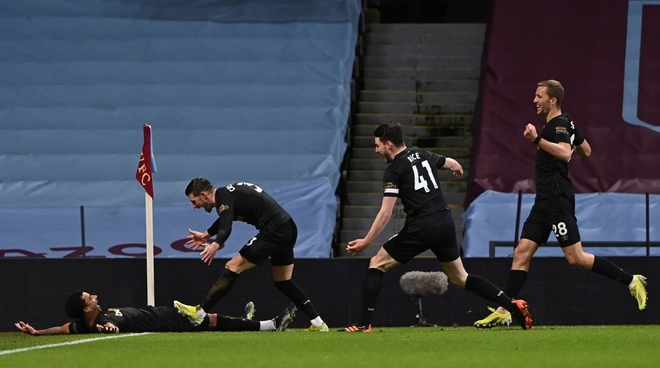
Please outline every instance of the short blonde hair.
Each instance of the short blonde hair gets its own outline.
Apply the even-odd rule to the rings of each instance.
[[[549,80],[545,80],[538,83],[538,87],[547,87],[547,93],[550,98],[557,98],[557,106],[560,107],[562,103],[564,96],[564,89],[562,85],[559,81],[551,79]]]

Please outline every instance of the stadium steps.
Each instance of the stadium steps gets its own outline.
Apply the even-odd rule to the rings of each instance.
[[[348,241],[366,236],[382,203],[382,175],[386,165],[381,156],[375,154],[373,132],[378,125],[396,120],[404,126],[406,145],[415,146],[457,159],[463,165],[465,172],[463,179],[453,178],[451,171],[439,171],[440,183],[456,224],[459,243],[462,239],[461,217],[467,189],[467,181],[473,138],[471,132],[480,74],[480,63],[486,27],[482,24],[381,24],[371,23],[365,36],[365,50],[361,86],[353,122],[346,199],[342,211],[339,253],[346,256],[345,248]],[[386,240],[404,227],[405,215],[399,200],[391,221],[370,247],[359,256],[372,257]],[[430,251],[421,256],[431,256]]]

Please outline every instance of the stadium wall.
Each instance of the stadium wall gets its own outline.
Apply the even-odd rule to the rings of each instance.
[[[127,306],[142,306],[146,304],[145,259],[0,259],[0,296],[0,331],[15,331],[13,324],[21,319],[37,328],[45,328],[71,321],[64,313],[64,302],[69,293],[77,287],[99,296],[99,304],[104,308]],[[649,308],[641,312],[625,286],[604,277],[570,267],[563,258],[535,258],[527,284],[519,297],[529,301],[536,325],[660,324],[660,310],[653,308],[655,296],[660,295],[660,287],[656,281],[660,276],[656,257],[620,257],[611,260],[628,271],[643,274],[649,278]],[[368,266],[369,259],[301,259],[296,262],[294,279],[309,295],[322,317],[333,327],[344,326],[358,319],[361,298],[362,280]],[[198,303],[216,280],[226,260],[216,259],[209,267],[194,259],[155,259],[156,305],[170,305],[174,299],[189,303]],[[229,315],[241,315],[246,301],[253,300],[257,306],[257,319],[269,319],[281,312],[290,303],[273,285],[267,263],[241,275],[231,293],[211,312]],[[375,327],[409,326],[415,323],[415,303],[399,286],[399,278],[407,271],[439,271],[440,267],[436,260],[419,258],[389,272],[384,280],[373,321]],[[475,320],[487,315],[487,306],[494,305],[451,285],[446,294],[423,297],[424,314],[428,322],[444,326],[470,326]],[[505,285],[511,259],[501,258],[471,258],[463,260],[467,270],[486,277],[501,286]],[[299,314],[292,327],[301,328],[310,325],[303,314]]]

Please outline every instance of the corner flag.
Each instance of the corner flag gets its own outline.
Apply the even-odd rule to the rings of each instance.
[[[144,123],[143,128],[144,137],[142,150],[136,174],[136,178],[145,190],[145,204],[146,226],[146,245],[147,277],[147,305],[155,306],[154,260],[154,247],[153,224],[153,202],[154,196],[152,172],[156,172],[156,166],[153,154],[153,148],[151,132],[151,126]]]
[[[143,145],[138,167],[136,173],[136,178],[151,197],[154,198],[153,181],[152,173],[157,171],[155,161],[153,154],[153,148],[151,132],[151,126],[144,123],[143,128],[144,136]]]

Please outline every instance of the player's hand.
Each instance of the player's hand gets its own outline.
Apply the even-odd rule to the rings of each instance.
[[[104,325],[97,324],[96,326],[98,331],[104,333],[109,334],[113,333],[118,333],[120,332],[118,327],[114,326],[112,323],[109,322]]]
[[[532,142],[537,138],[538,134],[534,125],[530,123],[528,123],[525,128],[524,135],[525,138],[531,142]]]
[[[210,238],[209,234],[205,231],[204,233],[197,231],[193,230],[189,228],[188,230],[191,235],[186,237],[187,240],[186,245],[190,245],[190,249],[196,250],[200,247],[205,245],[206,241]]]
[[[453,171],[453,175],[457,178],[461,178],[462,177],[464,172],[462,167],[459,163],[458,168],[455,168],[451,171]]]
[[[22,321],[17,322],[19,323],[15,323],[16,328],[25,333],[31,335],[38,335],[37,331],[27,323],[26,323]]]
[[[356,255],[360,253],[366,249],[369,245],[364,239],[354,239],[356,240],[349,241],[347,246],[346,249],[347,252],[352,255]]]
[[[221,245],[216,242],[212,242],[214,243],[208,244],[204,247],[204,249],[200,254],[202,261],[210,266],[212,261],[216,254],[218,250],[224,248],[224,243]]]

